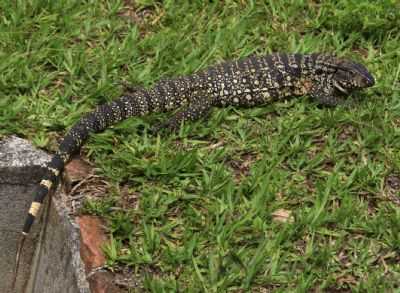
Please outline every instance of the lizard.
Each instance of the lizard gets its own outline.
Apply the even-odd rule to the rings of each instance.
[[[47,195],[56,188],[64,167],[69,161],[72,155],[78,152],[84,143],[92,133],[100,132],[112,125],[130,117],[146,115],[152,113],[175,111],[171,118],[153,127],[152,132],[156,134],[161,130],[166,129],[173,131],[178,129],[183,122],[196,120],[207,115],[213,107],[239,106],[244,107],[255,107],[293,96],[301,96],[308,95],[321,105],[336,106],[354,91],[373,86],[375,82],[374,78],[365,66],[349,59],[339,58],[331,54],[314,53],[310,54],[298,54],[274,53],[269,55],[252,55],[246,58],[227,62],[204,69],[191,75],[177,77],[160,81],[148,89],[139,87],[129,94],[122,96],[111,102],[99,106],[94,110],[83,117],[69,130],[60,143],[58,150],[46,166],[46,173],[37,187],[35,195],[26,217],[17,251],[15,270],[15,278],[17,274],[19,260],[24,241]]]

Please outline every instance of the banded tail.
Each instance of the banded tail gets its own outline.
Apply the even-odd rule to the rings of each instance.
[[[192,90],[198,86],[197,82],[193,84],[191,78],[177,78],[176,80],[170,81],[168,80],[160,82],[152,88],[148,90],[141,88],[134,88],[132,94],[123,96],[107,104],[98,106],[94,111],[89,113],[81,119],[74,125],[63,139],[57,152],[46,166],[47,171],[46,174],[38,186],[23,227],[21,238],[17,252],[14,278],[13,283],[14,288],[19,266],[20,256],[24,242],[37,216],[46,197],[51,191],[56,189],[61,174],[72,155],[78,152],[91,133],[101,132],[110,126],[124,119],[135,116],[142,116],[154,112],[163,112],[172,110],[178,108],[186,102],[185,98]]]
[[[14,275],[12,286],[14,288],[19,266],[20,258],[21,253],[25,239],[29,233],[33,224],[41,209],[43,203],[46,197],[51,191],[56,189],[65,165],[70,161],[72,155],[78,152],[91,133],[99,132],[116,123],[131,116],[139,116],[144,115],[153,110],[149,105],[149,92],[141,89],[136,91],[133,96],[123,96],[112,102],[97,107],[94,111],[89,113],[81,119],[69,131],[60,144],[58,152],[53,156],[51,160],[45,167],[46,173],[36,189],[34,197],[25,220],[20,241],[17,251]]]
[[[74,125],[64,138],[60,144],[58,152],[54,155],[49,163],[45,167],[47,172],[39,184],[37,188],[22,230],[22,235],[28,235],[32,225],[40,210],[44,200],[49,193],[57,187],[60,176],[65,166],[70,160],[72,155],[78,152],[91,133],[99,132],[116,123],[131,116],[137,116],[147,114],[149,110],[145,92],[143,91],[143,95],[127,96],[123,96],[113,102],[99,106],[96,110],[83,117],[78,123]]]

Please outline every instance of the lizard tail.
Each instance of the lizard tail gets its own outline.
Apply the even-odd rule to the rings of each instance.
[[[56,188],[58,183],[60,174],[63,170],[65,164],[69,159],[71,155],[56,153],[46,167],[46,173],[42,179],[37,187],[35,192],[35,196],[32,202],[27,215],[25,221],[22,231],[22,235],[28,235],[30,231],[32,225],[35,219],[38,215],[44,200],[51,190]]]
[[[47,171],[36,190],[35,196],[32,202],[23,226],[22,233],[18,246],[15,259],[15,263],[14,274],[12,284],[12,290],[14,291],[20,263],[21,255],[25,240],[30,231],[32,225],[40,210],[42,204],[45,198],[52,188],[53,187],[54,189],[57,185],[59,177],[63,169],[64,165],[64,158],[67,158],[67,156],[62,156],[59,154],[55,154],[52,159],[46,166]]]
[[[30,207],[23,226],[21,239],[17,250],[14,279],[16,278],[22,249],[25,239],[29,233],[33,224],[41,209],[42,204],[49,193],[57,187],[60,177],[65,166],[73,155],[78,152],[91,133],[99,132],[116,123],[129,117],[145,115],[149,113],[153,108],[149,104],[149,93],[143,89],[137,92],[132,96],[123,96],[112,102],[97,107],[94,111],[89,113],[81,119],[73,126],[60,143],[58,152],[53,156],[51,160],[46,166],[46,173],[37,187],[34,198]]]
[[[20,258],[22,250],[26,237],[25,233],[24,235],[23,233],[21,236],[17,250],[15,263],[14,274],[11,286],[11,291],[15,291],[15,287],[18,274],[19,266],[20,262]]]
[[[70,130],[63,139],[60,144],[58,152],[53,156],[51,160],[46,166],[46,174],[40,182],[36,190],[35,195],[28,212],[22,231],[21,239],[18,246],[16,258],[14,280],[14,287],[18,271],[20,257],[24,242],[31,229],[34,222],[40,211],[42,205],[47,195],[57,187],[61,174],[72,155],[78,152],[91,133],[99,132],[120,121],[133,116],[140,116],[145,115],[157,109],[153,104],[151,94],[155,94],[144,89],[138,89],[131,95],[123,96],[107,104],[101,105],[78,121]]]
[[[78,152],[91,133],[99,132],[120,121],[132,116],[139,116],[147,114],[150,110],[148,104],[148,94],[144,90],[133,96],[123,96],[112,102],[98,106],[94,111],[89,113],[82,118],[73,126],[60,143],[58,152],[53,156],[51,160],[46,166],[46,173],[40,182],[37,188],[23,227],[22,234],[28,235],[32,225],[40,210],[43,202],[52,189],[56,189],[61,174],[72,155]]]
[[[132,116],[139,116],[144,115],[150,112],[152,108],[149,104],[149,99],[148,92],[142,90],[131,96],[123,96],[112,102],[97,107],[94,111],[89,113],[77,122],[65,136],[60,144],[58,152],[53,156],[51,160],[46,166],[46,173],[37,187],[34,198],[30,207],[23,226],[22,233],[17,250],[13,283],[14,288],[18,270],[21,252],[26,238],[30,231],[33,224],[41,209],[42,204],[49,193],[57,187],[60,177],[65,166],[73,155],[78,152],[91,133],[99,132],[120,121]]]

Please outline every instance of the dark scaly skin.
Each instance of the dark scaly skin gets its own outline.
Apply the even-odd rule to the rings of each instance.
[[[309,95],[321,104],[331,106],[338,104],[340,100],[354,90],[369,87],[374,84],[374,79],[363,65],[344,59],[340,59],[330,55],[318,54],[303,55],[299,54],[274,54],[265,56],[253,56],[237,61],[227,62],[194,74],[169,80],[161,81],[149,89],[136,89],[130,96],[123,96],[108,104],[102,105],[81,119],[67,134],[62,141],[57,152],[47,166],[47,173],[38,186],[36,193],[23,228],[23,239],[29,232],[43,202],[50,190],[56,188],[61,173],[73,154],[78,152],[91,133],[99,132],[120,121],[133,116],[141,116],[155,112],[165,112],[179,109],[169,120],[153,128],[154,133],[163,128],[175,130],[185,121],[195,120],[207,115],[212,107],[224,107],[230,105],[245,107],[252,107],[268,103],[292,96],[298,96]]]

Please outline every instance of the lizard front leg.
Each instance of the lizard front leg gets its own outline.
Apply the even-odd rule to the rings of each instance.
[[[310,96],[314,99],[320,104],[326,106],[332,107],[337,105],[342,102],[341,98],[336,95],[334,86],[332,84],[325,80],[318,83],[313,86],[310,93]]]

